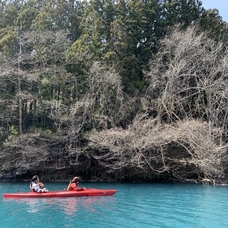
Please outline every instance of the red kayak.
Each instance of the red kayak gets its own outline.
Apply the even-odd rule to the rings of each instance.
[[[57,191],[51,191],[47,193],[28,192],[7,193],[3,194],[4,197],[7,198],[38,198],[57,197],[74,197],[93,196],[109,196],[114,194],[118,191],[116,190],[104,189],[100,189],[86,188],[85,190],[75,191],[69,191],[65,190]]]

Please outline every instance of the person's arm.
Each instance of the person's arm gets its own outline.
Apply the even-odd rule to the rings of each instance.
[[[70,181],[67,188],[68,192],[70,190],[71,182],[72,181]]]
[[[45,188],[41,188],[40,189],[39,184],[33,184],[32,189],[37,192],[41,193],[46,192],[47,192],[49,191]]]
[[[41,182],[38,183],[40,188],[43,189],[44,188],[44,184]]]
[[[33,190],[33,183],[31,181],[30,185],[30,189]]]

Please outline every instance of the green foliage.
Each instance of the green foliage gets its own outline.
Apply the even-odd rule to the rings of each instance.
[[[7,27],[0,30],[0,51],[4,54],[8,56],[15,55],[15,51],[16,53],[18,50],[18,40],[19,40],[17,31],[15,31],[13,27]]]
[[[50,80],[46,77],[45,77],[41,80],[40,91],[40,96],[43,98],[41,99],[48,100],[52,99],[51,92],[51,88],[52,88]]]
[[[81,3],[75,0],[68,2],[70,1],[64,0],[45,0],[42,6],[43,7],[39,6],[39,12],[36,16],[35,20],[33,20],[32,27],[34,29],[39,31],[52,30],[50,31],[66,30],[70,31],[71,37],[77,37],[78,30],[79,24],[79,20],[78,18],[80,14],[80,7]],[[72,33],[75,32],[75,34]]]
[[[4,85],[6,89],[4,90],[2,90],[1,97],[3,98],[7,98],[5,99],[15,96],[16,92],[16,86],[14,82],[10,80],[6,79],[5,81],[4,79]]]
[[[182,25],[183,29],[190,25],[194,22],[198,20],[202,15],[203,10],[201,6],[202,6],[202,2],[199,0],[187,0],[189,1],[183,0],[170,0],[168,1],[164,0],[161,2],[163,2],[161,14],[163,22],[166,23],[166,26],[172,26],[178,23]]]
[[[152,0],[146,1],[139,1],[133,0],[116,2],[108,0],[102,2],[98,0],[94,0],[85,3],[85,8],[80,27],[82,33],[69,50],[67,55],[67,59],[77,62],[80,57],[80,63],[84,57],[91,62],[95,60],[103,61],[111,67],[115,67],[120,74],[123,80],[125,91],[131,93],[141,89],[145,86],[135,87],[135,85],[144,85],[143,80],[142,71],[148,68],[148,63],[153,53],[157,52],[159,40],[166,35],[167,28],[177,23],[183,23],[184,28],[201,17],[202,11],[200,1],[162,1],[160,2]],[[82,64],[76,63],[77,67]],[[79,70],[76,66],[74,70]],[[130,90],[127,88],[134,88]]]
[[[9,1],[7,4],[7,1],[4,1],[1,5],[1,12],[0,28],[6,28],[8,26],[15,26],[15,21],[17,20],[18,14],[19,11],[21,6],[20,1],[16,0],[12,1]]]
[[[9,129],[9,133],[8,137],[5,141],[7,142],[12,140],[14,138],[19,135],[19,130],[18,126],[12,125]]]
[[[31,29],[31,26],[36,17],[39,12],[39,8],[41,5],[41,4],[42,1],[38,0],[37,2],[37,0],[29,0],[22,8],[19,12],[18,16],[16,20],[16,24],[18,27],[20,31],[27,31]],[[38,4],[38,1],[40,2],[40,4]]]
[[[216,40],[217,41],[222,41],[227,44],[228,40],[227,22],[222,21],[222,17],[219,15],[219,11],[217,9],[213,9],[211,10],[205,10],[200,21],[200,25],[203,31],[207,31],[208,32],[208,36]]]

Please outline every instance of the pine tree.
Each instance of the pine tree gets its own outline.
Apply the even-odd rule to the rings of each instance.
[[[227,22],[224,22],[219,14],[219,11],[216,9],[211,9],[209,10],[205,10],[202,16],[200,21],[200,25],[203,31],[207,31],[209,37],[210,37],[216,40],[217,41],[223,41],[225,45],[228,41],[228,27]]]

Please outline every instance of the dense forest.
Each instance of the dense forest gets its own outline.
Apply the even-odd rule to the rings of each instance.
[[[27,180],[34,174],[41,174],[45,180],[65,180],[77,174],[87,181],[166,181],[226,183],[228,171],[227,141],[228,131],[228,24],[224,22],[216,9],[204,10],[201,0],[90,0],[86,1],[70,0],[2,0],[0,4],[0,130],[0,179]]]

